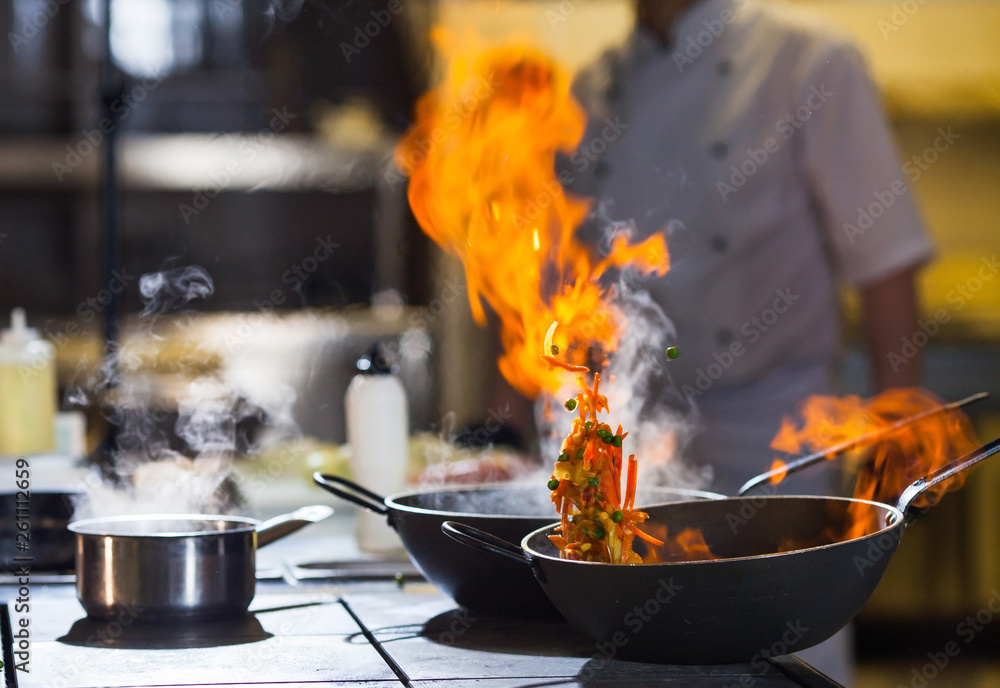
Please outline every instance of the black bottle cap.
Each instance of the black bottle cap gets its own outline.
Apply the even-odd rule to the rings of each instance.
[[[364,375],[385,375],[396,374],[398,371],[398,367],[384,347],[380,342],[376,342],[371,347],[366,355],[362,357],[356,362],[356,366],[359,372]]]

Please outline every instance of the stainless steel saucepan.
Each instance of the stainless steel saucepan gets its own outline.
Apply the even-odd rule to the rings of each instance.
[[[324,504],[305,507],[262,523],[252,518],[216,515],[183,515],[171,514],[126,516],[80,520],[68,525],[76,538],[77,595],[89,616],[100,619],[115,619],[124,613],[143,622],[217,617],[244,614],[255,594],[255,557],[256,549],[330,516],[334,510]]]

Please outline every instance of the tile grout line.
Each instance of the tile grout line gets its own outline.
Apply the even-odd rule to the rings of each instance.
[[[414,688],[408,676],[402,668],[391,656],[388,652],[363,623],[343,598],[339,598],[338,600],[352,618],[358,625],[364,636],[379,654],[393,672],[406,688]]]

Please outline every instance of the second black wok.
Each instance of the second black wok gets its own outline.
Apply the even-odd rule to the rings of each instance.
[[[558,515],[545,486],[501,485],[464,486],[410,491],[383,497],[342,477],[315,473],[314,482],[341,498],[383,515],[397,532],[414,564],[425,577],[461,605],[480,615],[531,618],[558,617],[558,613],[525,567],[455,543],[441,532],[442,523],[449,520],[473,526],[503,539],[516,542],[529,533],[556,520]],[[718,494],[687,489],[650,488],[639,495],[640,504],[675,502],[681,500],[722,499]]]

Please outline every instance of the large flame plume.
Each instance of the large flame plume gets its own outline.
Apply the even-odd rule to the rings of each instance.
[[[585,113],[570,94],[570,76],[543,54],[525,45],[484,48],[475,41],[436,29],[433,41],[448,63],[444,81],[418,101],[415,124],[396,148],[396,165],[410,177],[409,203],[422,229],[446,251],[460,258],[465,269],[470,307],[478,324],[486,325],[484,302],[499,316],[504,351],[497,363],[502,374],[519,392],[533,399],[543,390],[554,394],[566,380],[563,373],[539,359],[539,346],[553,320],[561,323],[554,342],[565,359],[581,365],[595,355],[599,361],[617,345],[623,317],[612,301],[613,292],[599,283],[600,276],[611,268],[630,268],[645,274],[665,274],[669,264],[664,236],[657,234],[638,244],[629,244],[627,236],[619,235],[606,256],[600,257],[574,237],[574,231],[589,212],[590,201],[566,195],[555,171],[556,152],[573,153],[585,132]]]

